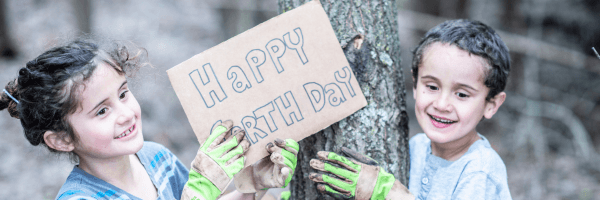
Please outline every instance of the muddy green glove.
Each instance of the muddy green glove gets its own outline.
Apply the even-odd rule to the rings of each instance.
[[[243,168],[244,164],[244,155],[250,145],[245,138],[245,132],[241,130],[236,131],[224,141],[223,140],[230,133],[233,126],[233,122],[228,120],[216,127],[206,141],[202,145],[192,163],[191,169],[189,173],[189,178],[184,187],[181,199],[190,200],[215,200],[220,196],[232,180],[233,176]]]
[[[269,142],[266,146],[266,149],[271,155],[260,160],[244,169],[235,176],[235,184],[238,191],[244,193],[256,193],[255,199],[260,199],[266,192],[270,188],[282,188],[288,185],[294,173],[297,163],[297,156],[299,149],[299,144],[295,141],[291,139],[281,140],[283,139],[275,139],[274,144]]]
[[[378,166],[376,161],[369,157],[347,148],[342,147],[342,153],[347,156],[351,157],[351,159],[336,154],[332,152],[321,151],[317,153],[318,159],[311,159],[310,166],[317,170],[330,173],[337,176],[330,176],[326,174],[316,173],[311,173],[309,177],[312,181],[325,184],[318,184],[317,189],[321,192],[338,199],[355,199],[359,200],[368,199],[378,200],[389,199],[399,199],[403,200],[414,199],[414,197],[405,186],[395,179],[393,175],[386,172]],[[329,163],[337,164],[342,167],[337,167]]]

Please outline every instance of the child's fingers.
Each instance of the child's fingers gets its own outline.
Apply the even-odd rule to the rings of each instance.
[[[217,157],[221,157],[222,156],[226,153],[230,151],[234,148],[238,146],[239,146],[241,140],[242,141],[245,137],[245,131],[241,130],[236,130],[234,134],[221,144],[215,147],[214,151]],[[220,154],[216,152],[218,152],[223,152]]]
[[[299,145],[295,140],[289,139],[283,140],[278,138],[274,141],[277,146],[281,148],[283,148],[281,152],[282,155],[285,159],[285,164],[292,169],[295,169],[297,164],[297,156],[299,149]]]
[[[326,187],[323,186],[327,186],[334,190],[336,190],[332,192],[347,194],[349,197],[351,194],[351,192],[342,188],[343,187],[347,187],[351,185],[353,183],[349,182],[340,180],[333,178],[330,177],[325,174],[319,173],[310,173],[309,175],[309,179],[314,182],[319,183],[318,185],[322,185],[321,192],[325,192]],[[335,179],[337,181],[331,181],[331,179]],[[326,179],[330,179],[328,181],[324,180]]]
[[[319,171],[326,172],[328,171],[325,171],[324,166],[325,163],[320,160],[316,159],[311,159],[309,164],[311,167],[312,168]]]
[[[223,155],[223,158],[230,158],[229,154],[240,155],[244,155],[247,151],[249,148],[250,144],[247,140],[243,139],[245,138],[245,131],[243,130],[237,130],[232,137],[227,140],[226,143],[222,144],[223,146],[222,148],[228,152]],[[218,149],[220,148],[222,147],[218,147]]]
[[[282,157],[283,155],[285,165],[288,167],[295,169],[297,164],[297,160],[296,155],[295,155],[291,153],[286,150],[282,150],[281,153]]]
[[[239,129],[232,133],[230,137],[228,137],[221,145],[225,144],[226,143],[230,143],[228,142],[235,143],[237,145],[238,145],[245,139],[245,135],[246,133],[243,129]]]
[[[315,173],[313,172],[309,174],[309,179],[314,182],[319,183],[327,183],[323,180],[322,175],[324,174],[320,173]]]
[[[356,180],[358,177],[358,173],[355,173],[342,168],[339,168],[328,163],[324,163],[324,170],[340,177],[347,179]]]
[[[271,142],[266,145],[267,152],[271,153],[271,156],[278,154],[277,155],[284,158],[282,161],[284,165],[280,165],[280,167],[288,167],[294,169],[295,169],[297,162],[296,154],[290,153],[292,152],[287,151],[287,149],[291,149],[293,151],[297,152],[297,151],[290,147],[286,147],[286,141],[285,141],[281,139],[276,139],[274,143],[278,145],[274,145]],[[271,160],[275,163],[273,159]]]
[[[205,143],[204,142],[203,149],[207,152],[209,152],[216,148],[220,144],[221,144],[223,140],[227,135],[230,131],[234,123],[230,120],[226,120],[219,125],[215,127],[215,128],[211,133],[211,134]],[[207,145],[209,146],[204,146]]]
[[[370,157],[353,150],[345,147],[342,147],[341,150],[343,154],[357,161],[365,164],[374,166],[378,166],[378,162]]]
[[[238,145],[236,140],[231,140],[226,143],[220,145],[211,151],[210,151],[206,153],[214,159],[217,158],[221,158],[226,154],[234,150]]]
[[[295,155],[297,155],[299,150],[299,144],[295,141],[291,139],[289,139],[283,140],[278,138],[274,141],[276,145],[286,150]]]
[[[233,126],[233,121],[231,120],[226,120],[222,122],[221,125],[222,126],[226,127],[228,129],[226,130],[231,130],[231,129]]]
[[[286,180],[291,173],[291,169],[288,167],[283,167],[282,169],[281,167],[280,173],[282,177],[283,180]]]
[[[281,151],[276,151],[272,153],[271,152],[270,158],[271,162],[272,162],[280,168],[287,167],[288,167],[285,162],[285,158],[282,156]],[[276,148],[278,148],[277,146]]]
[[[316,159],[311,159],[310,163],[311,168],[323,172],[331,173],[342,178],[346,179],[357,178],[359,174],[352,172],[345,169],[335,167],[328,163],[325,163],[320,160]]]
[[[292,172],[293,174],[292,168],[288,166],[288,162],[280,153],[276,152],[275,152],[271,154],[270,159],[274,164],[273,173],[277,175],[280,179],[278,179],[278,183],[279,182],[285,187],[287,182],[288,184],[292,177]]]
[[[221,161],[223,162],[221,163],[226,163],[230,160],[238,155],[243,155],[244,151],[242,146],[237,146],[237,147],[226,153],[222,156],[220,158],[216,158]]]
[[[237,160],[241,157],[245,155],[245,153],[249,148],[250,145],[249,142],[244,140],[239,144],[237,148],[236,148],[224,155],[221,159],[226,160],[225,166],[229,165]]]
[[[242,129],[238,129],[240,130],[237,130],[233,133],[231,137],[234,137],[235,135],[235,140],[236,138],[238,144],[240,144],[242,140],[246,139],[245,138],[245,136],[246,132]]]
[[[224,168],[226,172],[229,176],[231,178],[233,178],[233,176],[242,170],[244,166],[245,161],[245,157],[243,156],[242,156],[235,159],[231,159],[232,162],[225,166]]]
[[[317,186],[317,190],[322,193],[333,197],[336,199],[351,199],[351,192],[339,192],[332,188],[327,185],[323,184],[318,184]]]
[[[340,156],[332,152],[322,151],[317,152],[317,157],[322,160],[328,161],[332,163],[335,163],[351,171],[356,173],[359,169],[361,167],[350,160],[342,156]]]
[[[233,127],[233,123],[231,120],[227,120],[223,122],[218,126],[221,126],[225,128],[224,130],[215,128],[211,134],[217,133],[221,134],[221,138],[217,140],[214,140],[217,142],[212,143],[216,145],[217,145],[221,143],[224,140],[222,139],[228,136],[230,132]]]
[[[295,169],[295,164],[296,160],[294,155],[278,146],[274,145],[272,143],[268,143],[266,146],[267,151],[272,154],[270,156],[270,161],[274,164],[273,173],[278,175],[279,179],[285,188],[287,182],[288,184],[292,177],[292,173],[293,173],[292,169]],[[295,159],[291,160],[287,157],[291,156]]]
[[[348,189],[352,188],[352,182],[348,180],[344,180],[329,176],[330,175],[324,174],[320,174],[320,178],[322,181],[322,183],[326,183],[328,185],[332,188],[341,193],[346,193],[350,194],[350,191],[346,189]]]
[[[268,153],[271,154],[275,152],[280,152],[281,148],[273,144],[273,142],[269,142],[265,147]]]
[[[288,179],[290,179],[290,181],[292,177],[291,170],[289,167],[282,167],[278,176],[280,176],[279,182],[284,186],[280,186],[282,187],[286,187],[287,185],[285,184],[290,182],[289,181]]]
[[[250,142],[246,139],[244,139],[238,144],[243,147],[243,153],[245,156],[245,153],[249,150],[250,144]]]

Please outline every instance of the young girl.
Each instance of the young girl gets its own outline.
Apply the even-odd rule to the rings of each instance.
[[[6,85],[0,96],[0,110],[7,109],[11,116],[20,120],[27,139],[34,146],[41,144],[47,147],[50,151],[68,154],[77,163],[55,199],[217,199],[232,179],[244,166],[244,154],[249,146],[242,130],[229,134],[233,123],[227,120],[214,129],[209,138],[200,148],[190,171],[170,151],[160,144],[143,141],[141,109],[133,94],[129,91],[126,75],[130,75],[145,64],[146,51],[131,44],[113,44],[109,51],[102,50],[97,44],[86,41],[74,41],[67,45],[54,48],[42,54],[20,69],[18,77]],[[295,168],[297,145],[293,140],[275,140],[276,147],[271,144],[267,150],[272,153],[271,160],[279,168],[287,168],[273,178],[284,180]],[[252,194],[232,193],[223,199],[253,198]],[[281,157],[282,152],[291,152],[293,156]],[[281,187],[289,182],[280,182],[272,187]],[[283,164],[285,159],[294,166]]]

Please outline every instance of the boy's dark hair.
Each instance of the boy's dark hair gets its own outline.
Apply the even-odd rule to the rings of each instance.
[[[486,70],[484,83],[490,90],[485,99],[488,101],[504,90],[506,85],[510,69],[510,56],[507,47],[495,31],[490,27],[478,21],[470,20],[461,19],[457,20],[449,20],[444,22],[429,30],[421,40],[418,46],[413,52],[412,71],[412,75],[415,82],[414,87],[417,88],[418,74],[418,68],[422,61],[422,57],[427,48],[432,44],[436,42],[447,44],[455,45],[461,49],[470,53],[484,58],[489,63],[489,70]]]
[[[137,70],[143,63],[139,62],[147,55],[145,49],[135,47],[131,44],[124,44],[113,43],[110,51],[102,51],[97,44],[81,40],[77,40],[64,46],[56,47],[45,52],[36,58],[28,62],[25,67],[20,69],[18,77],[3,88],[20,102],[18,103],[3,92],[0,96],[0,110],[8,108],[9,114],[13,117],[19,119],[23,127],[26,138],[33,145],[45,144],[44,135],[45,131],[53,131],[66,141],[77,142],[77,137],[67,119],[68,115],[74,113],[80,106],[79,90],[80,86],[85,87],[85,81],[89,79],[98,65],[102,62],[109,64],[120,74],[129,74]],[[76,158],[72,152],[68,155],[76,162]],[[51,152],[57,152],[53,148],[48,148]],[[133,54],[129,50],[135,50]]]

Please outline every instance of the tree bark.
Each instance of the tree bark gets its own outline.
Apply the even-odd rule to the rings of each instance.
[[[0,57],[9,58],[14,58],[16,55],[16,50],[11,40],[9,28],[7,20],[8,12],[6,9],[6,4],[7,4],[5,0],[0,0]]]
[[[92,2],[89,0],[73,0],[72,2],[73,8],[75,12],[74,13],[77,20],[77,27],[80,31],[80,35],[90,34],[92,30],[91,29],[91,24],[92,6]]]
[[[306,138],[300,142],[300,152],[298,156],[298,165],[290,185],[292,195],[290,199],[332,199],[318,193],[314,183],[308,179],[309,173],[314,172],[309,165],[309,160],[316,157],[316,153],[321,150],[338,152],[342,146],[354,149],[377,160],[382,168],[391,173],[404,184],[408,183],[409,173],[408,122],[405,99],[405,89],[400,61],[400,44],[398,35],[397,16],[397,9],[395,0],[362,0],[340,1],[320,0],[328,16],[342,48],[368,102],[367,106],[350,116],[314,135]],[[279,13],[283,13],[301,5],[308,0],[279,0]]]

